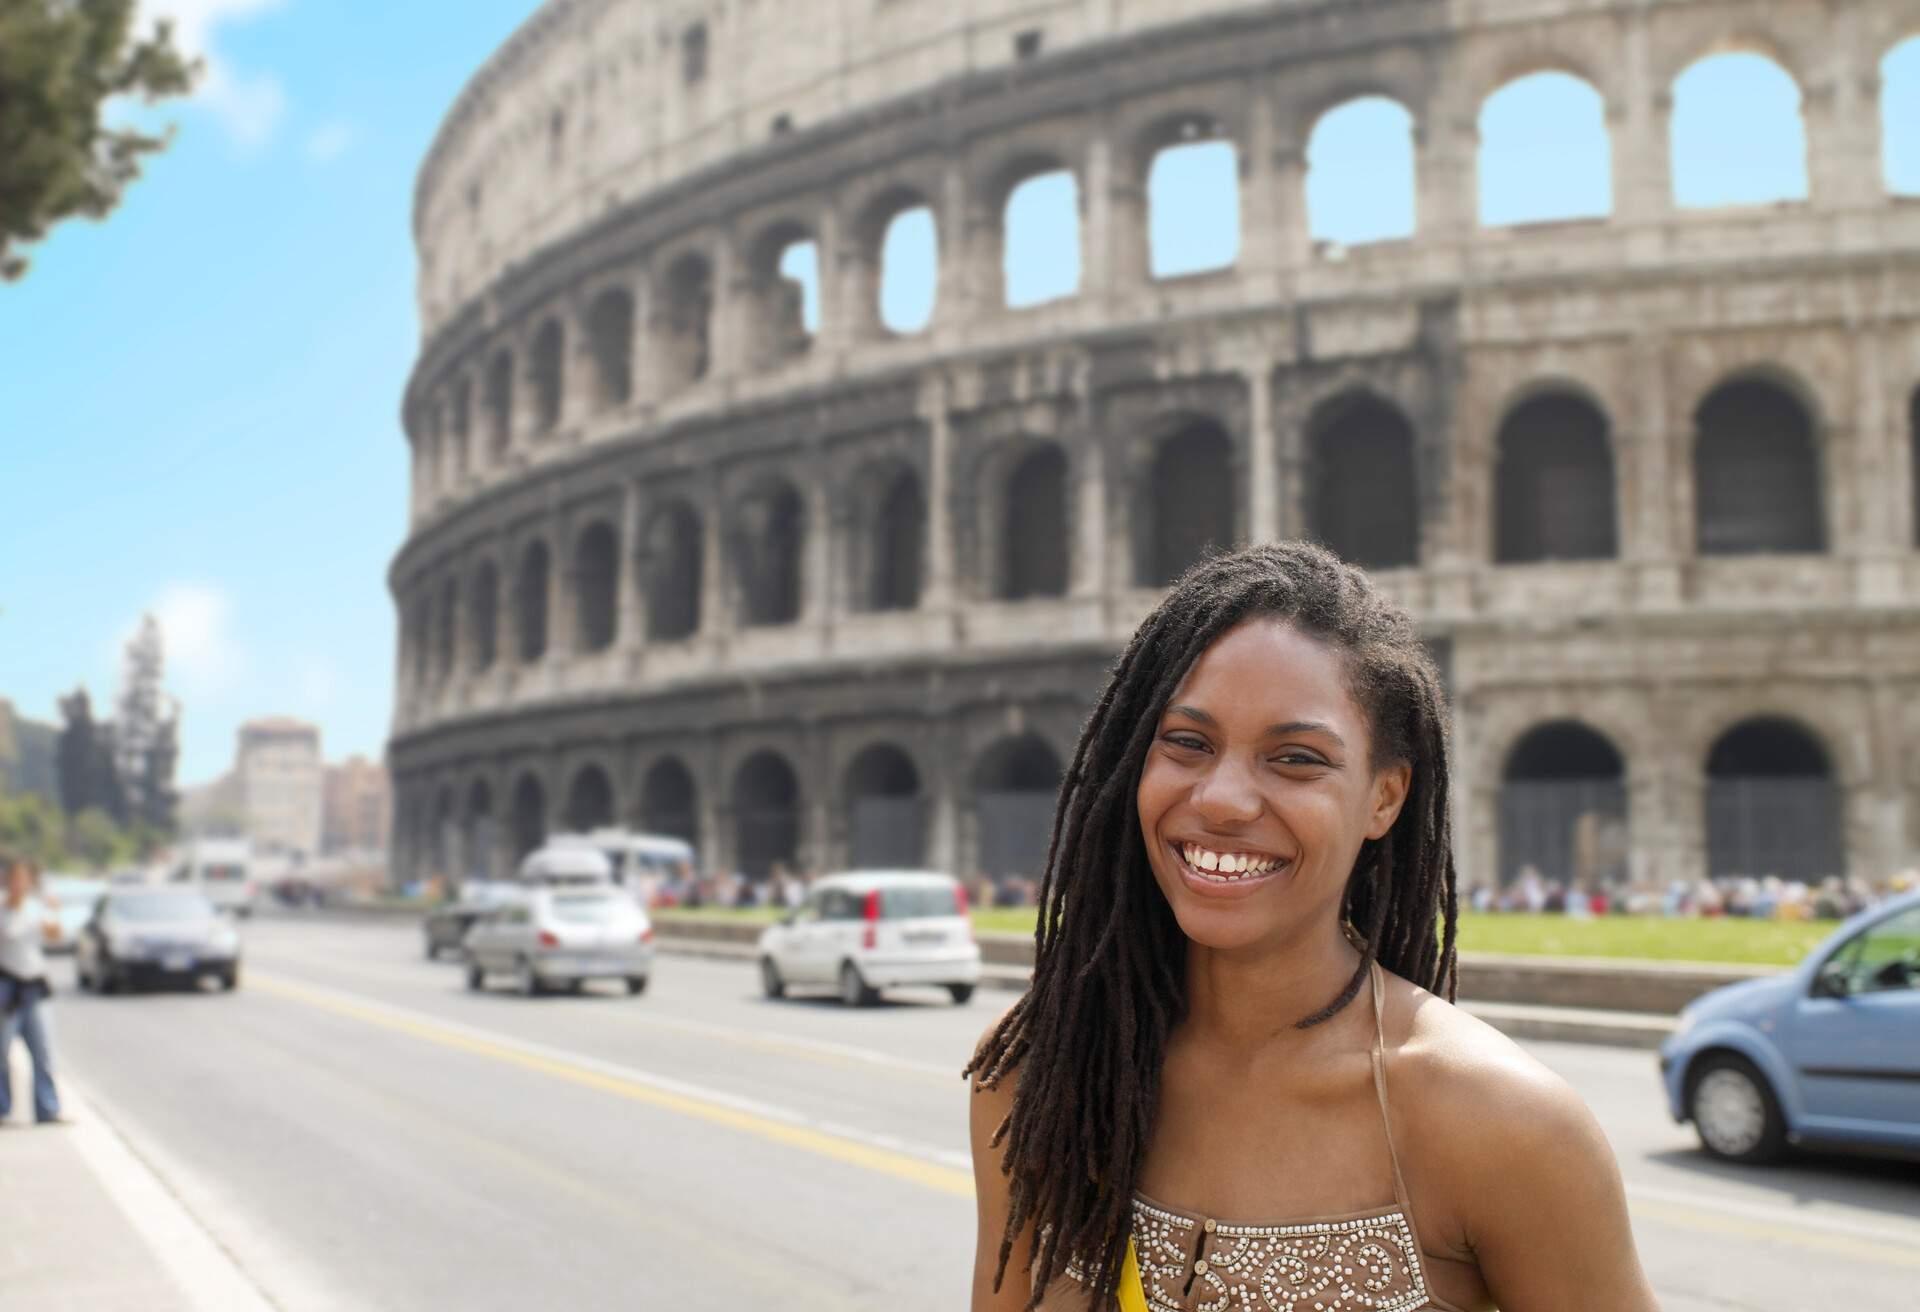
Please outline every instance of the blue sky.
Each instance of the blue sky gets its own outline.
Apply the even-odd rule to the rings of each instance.
[[[441,117],[468,75],[534,7],[534,0],[386,4],[277,0],[153,0],[183,20],[187,42],[208,54],[212,75],[197,97],[162,110],[179,134],[107,223],[69,222],[32,250],[26,279],[0,288],[0,472],[11,495],[0,537],[0,693],[32,717],[55,720],[55,697],[83,682],[105,704],[118,684],[119,646],[144,610],[159,613],[169,642],[169,685],[184,701],[182,780],[197,783],[225,769],[242,719],[288,713],[320,722],[329,758],[382,750],[392,701],[394,621],[384,573],[405,531],[408,465],[397,403],[418,345],[409,221],[413,174]],[[1609,202],[1597,100],[1573,80],[1549,74],[1489,106],[1482,206],[1492,223],[1606,212]],[[1403,234],[1414,224],[1404,112],[1378,101],[1324,120],[1308,191],[1314,235],[1351,242]],[[1676,132],[1676,154],[1706,200],[1793,193],[1795,165],[1735,150],[1764,115],[1768,71],[1731,58],[1676,91],[1692,120]],[[1226,146],[1198,142],[1168,156],[1153,180],[1157,272],[1220,268],[1250,239],[1220,197],[1234,170]],[[1007,269],[1015,300],[1044,301],[1078,285],[1071,178],[1042,179],[1018,195]],[[930,291],[931,226],[915,219],[889,238],[890,315],[938,314]],[[1900,121],[1920,124],[1920,42],[1910,42],[1886,69]],[[1909,142],[1888,165],[1902,189],[1920,192],[1920,143]]]

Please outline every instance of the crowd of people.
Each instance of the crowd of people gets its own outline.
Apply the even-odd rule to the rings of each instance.
[[[1462,904],[1476,911],[1597,916],[1620,914],[1677,917],[1727,917],[1785,920],[1843,920],[1893,895],[1920,887],[1920,870],[1900,872],[1877,882],[1833,875],[1814,882],[1770,876],[1724,875],[1692,881],[1673,880],[1664,886],[1623,881],[1586,883],[1547,878],[1530,865],[1502,888],[1476,881],[1463,891]]]

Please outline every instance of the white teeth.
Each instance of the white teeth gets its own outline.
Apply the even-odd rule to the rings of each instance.
[[[1218,869],[1219,861],[1218,855],[1212,851],[1203,849],[1199,855],[1199,868],[1208,871],[1214,871]]]
[[[1220,877],[1218,882],[1234,882],[1241,878],[1270,872],[1283,863],[1279,859],[1244,853],[1218,853],[1191,843],[1180,845],[1181,855],[1188,865],[1198,871],[1215,874]]]

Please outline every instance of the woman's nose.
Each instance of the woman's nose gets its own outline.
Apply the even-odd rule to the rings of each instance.
[[[1212,823],[1248,822],[1257,817],[1263,805],[1261,797],[1246,769],[1231,761],[1217,758],[1215,764],[1196,785],[1190,798],[1192,806]]]

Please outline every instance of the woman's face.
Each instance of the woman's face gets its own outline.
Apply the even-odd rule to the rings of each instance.
[[[1217,950],[1283,945],[1336,925],[1349,875],[1362,842],[1388,832],[1406,795],[1411,770],[1404,762],[1373,771],[1368,723],[1346,689],[1341,653],[1278,619],[1254,619],[1225,632],[1202,653],[1168,703],[1148,755],[1135,799],[1143,836],[1157,883],[1189,939]]]

